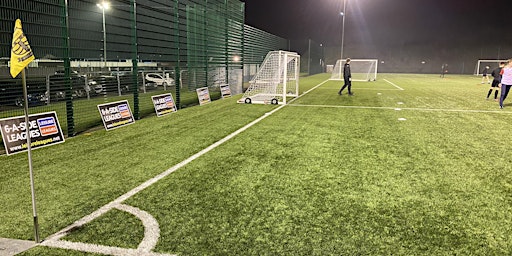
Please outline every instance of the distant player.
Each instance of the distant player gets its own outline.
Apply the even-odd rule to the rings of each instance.
[[[440,77],[443,78],[444,78],[446,73],[448,73],[448,64],[443,64],[441,69],[441,73]]]
[[[344,84],[337,94],[342,95],[342,91],[348,86],[348,92],[351,97],[353,94],[351,90],[351,76],[350,63],[351,59],[347,57],[346,62],[344,65],[343,76],[344,74]]]
[[[503,103],[507,96],[512,86],[512,59],[509,59],[506,64],[502,69],[500,73],[502,77],[501,80],[501,92],[500,103],[500,107],[502,110],[504,106]]]
[[[501,81],[501,74],[500,74],[502,69],[505,65],[505,62],[501,62],[499,65],[499,67],[493,70],[491,74],[493,77],[493,81],[487,95],[487,101],[493,90],[495,90],[494,99],[496,101],[498,100],[497,97],[499,89],[499,85]]]
[[[489,85],[490,83],[488,75],[488,72],[490,68],[489,66],[486,66],[482,72],[483,77],[482,78],[481,84],[484,84],[485,79]]]

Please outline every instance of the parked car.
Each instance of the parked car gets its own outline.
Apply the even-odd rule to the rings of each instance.
[[[7,79],[0,81],[0,105],[11,106],[15,106],[22,107],[24,102],[23,95],[23,88],[20,80]],[[46,82],[45,78],[27,78],[27,95],[29,106],[45,105],[48,101],[48,93],[46,89]]]
[[[48,93],[46,92],[44,93],[28,93],[27,95],[28,105],[31,106],[35,106],[44,105],[48,100]],[[19,97],[16,97],[14,104],[19,107],[23,107],[23,103],[24,101],[23,96]]]
[[[70,75],[72,90],[72,96],[78,98],[87,96],[87,91],[90,94],[100,94],[103,90],[101,86],[95,80],[88,78],[84,75],[79,74],[77,71],[71,71]],[[50,84],[50,100],[52,101],[65,99],[65,75],[63,71],[57,71],[54,75],[49,76]]]
[[[146,86],[148,86],[147,84],[150,83],[154,84],[154,86],[171,86],[175,85],[175,83],[174,79],[170,78],[168,72],[164,77],[163,74],[157,73],[149,73],[145,75],[146,83]]]
[[[110,74],[114,77],[119,80],[119,81],[121,92],[132,92],[132,87],[134,83],[132,75],[132,71],[114,71]],[[142,84],[142,77],[138,76],[137,75],[137,80],[139,84]]]

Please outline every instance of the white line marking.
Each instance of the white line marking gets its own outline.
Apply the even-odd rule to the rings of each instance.
[[[74,242],[59,240],[53,240],[49,241],[45,241],[43,245],[49,247],[59,248],[94,253],[111,255],[120,256],[176,256],[169,254],[162,254],[151,252],[146,252],[140,251],[136,249],[130,249],[115,247],[100,245],[83,243],[79,242]]]
[[[363,109],[378,109],[401,110],[424,111],[430,111],[435,112],[433,111],[444,112],[456,112],[479,113],[495,113],[508,114],[512,114],[512,112],[510,111],[496,110],[475,110],[453,109],[443,109],[421,108],[405,108],[385,107],[381,107],[359,106],[353,106],[319,105],[310,105],[294,104],[290,104],[287,106],[298,107],[307,107],[330,108],[340,108]]]
[[[75,243],[59,240],[73,230],[90,222],[113,208],[119,207],[123,202],[139,192],[154,184],[182,167],[219,146],[258,123],[269,116],[288,105],[282,105],[267,113],[241,128],[186,159],[158,175],[150,179],[133,189],[88,215],[76,221],[67,227],[48,237],[41,245],[68,249],[72,249],[69,244],[80,244],[80,250],[87,251],[87,246],[81,246],[88,244],[79,243]],[[330,80],[326,80],[288,102],[291,103],[296,100],[314,90],[325,83]],[[94,246],[108,250],[112,248],[119,249],[123,248],[102,246],[98,246],[94,245]],[[126,254],[118,254],[121,255],[128,255]]]
[[[391,82],[386,79],[382,79],[385,81],[390,84],[394,86],[400,90],[404,90],[404,89],[395,84]]]
[[[138,208],[123,204],[116,206],[117,209],[127,212],[137,217],[141,220],[144,227],[144,237],[142,241],[139,245],[137,249],[142,252],[151,252],[155,247],[157,243],[160,236],[160,232],[159,225],[156,219],[151,215],[145,211]]]
[[[397,91],[397,89],[385,89],[369,88],[361,88],[357,87],[357,90],[363,90],[378,91]]]
[[[297,99],[298,99],[306,94],[307,94],[312,91],[316,89],[322,85],[329,81],[330,80],[326,80],[324,81],[312,88],[302,94],[296,98],[292,99],[290,102],[290,103],[296,100]]]
[[[378,91],[397,91],[397,89],[387,89],[371,88],[363,88],[357,87],[357,90],[361,90]],[[322,90],[334,90],[331,88],[322,88]]]

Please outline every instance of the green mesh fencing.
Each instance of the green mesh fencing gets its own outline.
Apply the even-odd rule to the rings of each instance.
[[[0,118],[23,115],[21,79],[12,79],[9,74],[10,51],[14,22],[17,18],[21,19],[24,31],[36,58],[26,71],[29,100],[29,111],[33,113],[56,111],[65,135],[72,136],[102,124],[96,105],[121,100],[128,100],[136,119],[155,114],[150,96],[171,92],[179,108],[198,104],[195,89],[208,86],[214,100],[220,98],[219,85],[229,84],[235,92],[241,93],[244,76],[244,65],[258,65],[269,50],[287,49],[286,40],[244,24],[244,3],[237,0],[110,0],[109,8],[101,8],[95,0],[36,0],[32,1],[2,0],[0,4]]]
[[[269,51],[280,50],[289,50],[289,41],[285,39],[256,28],[246,25],[244,27],[244,61],[243,76],[244,90],[248,88],[249,82],[256,73]]]

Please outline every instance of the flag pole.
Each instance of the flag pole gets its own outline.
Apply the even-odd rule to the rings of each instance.
[[[39,233],[39,229],[37,212],[36,205],[35,192],[34,179],[32,162],[31,145],[30,127],[28,107],[28,96],[26,83],[26,79],[25,68],[23,68],[21,72],[24,100],[24,108],[26,129],[26,136],[28,155],[29,170],[30,176],[31,192],[32,200],[33,216],[34,226],[35,242],[38,243],[40,242]]]

